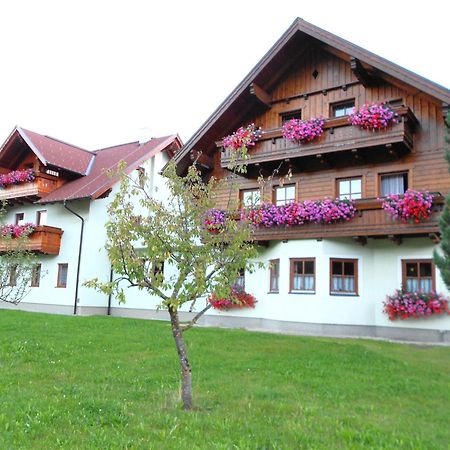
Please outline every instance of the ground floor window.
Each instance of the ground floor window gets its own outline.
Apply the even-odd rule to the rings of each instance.
[[[67,263],[62,263],[64,264],[58,264],[58,266],[57,287],[64,288],[68,287],[67,286],[68,265]]]
[[[278,292],[279,290],[279,283],[280,265],[280,261],[279,259],[275,259],[270,261],[270,289],[269,287],[270,292]]]
[[[235,281],[235,285],[245,290],[245,269],[241,269],[240,268],[239,273]]]
[[[422,260],[402,260],[402,284],[404,289],[409,292],[415,292],[419,291],[425,293],[429,293],[435,290],[435,269],[432,260],[428,259]]]
[[[315,292],[315,258],[290,258],[290,292]]]
[[[330,294],[351,294],[356,295],[358,292],[357,279],[358,271],[358,260],[354,259],[330,259]]]
[[[32,271],[31,282],[31,287],[38,287],[40,286],[41,268],[41,264],[37,264],[33,267]]]

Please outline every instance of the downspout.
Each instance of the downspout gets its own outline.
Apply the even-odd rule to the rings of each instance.
[[[83,217],[68,207],[65,199],[63,203],[64,208],[80,219],[81,221],[80,237],[79,244],[78,258],[77,269],[76,279],[75,292],[74,303],[73,314],[76,315],[77,313],[77,306],[79,286],[80,267],[81,261],[81,255],[83,239],[84,225],[85,221]]]
[[[110,292],[108,296],[108,300],[107,315],[110,316],[111,314],[111,307],[112,293]],[[113,280],[113,268],[111,265],[110,274],[110,278],[109,280],[111,284]]]

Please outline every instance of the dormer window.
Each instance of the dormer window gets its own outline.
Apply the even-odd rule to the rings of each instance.
[[[46,168],[45,173],[52,176],[59,177],[59,172],[54,170],[48,169],[47,170]]]

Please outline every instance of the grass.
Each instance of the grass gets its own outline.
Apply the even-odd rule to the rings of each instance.
[[[178,399],[178,362],[167,323],[104,317],[69,317],[0,310],[0,449],[7,449],[305,449],[445,449],[450,441],[449,426],[449,373],[450,347],[423,347],[376,341],[285,336],[232,330],[208,329],[192,329],[186,334],[194,377],[195,411],[187,413],[182,411]]]

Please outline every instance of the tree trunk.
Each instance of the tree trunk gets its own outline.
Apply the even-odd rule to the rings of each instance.
[[[183,403],[183,409],[188,410],[192,409],[192,387],[191,370],[187,355],[186,348],[179,320],[177,311],[169,307],[169,312],[171,320],[172,332],[175,342],[178,354],[181,370],[181,396]]]

